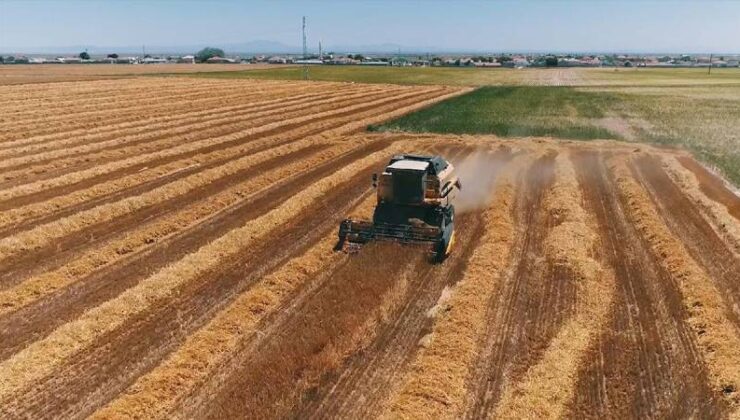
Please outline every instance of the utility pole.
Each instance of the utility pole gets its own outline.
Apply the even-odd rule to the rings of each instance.
[[[713,56],[710,52],[709,64],[708,71],[708,75],[711,75],[712,62],[712,58]]]
[[[307,17],[303,16],[302,23],[302,29],[303,51],[303,58],[304,62],[303,69],[303,80],[309,80],[309,75],[308,66],[305,62],[308,57],[307,48],[306,25],[306,18]]]

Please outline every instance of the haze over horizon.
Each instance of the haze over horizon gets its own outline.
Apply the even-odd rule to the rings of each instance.
[[[493,2],[465,1],[450,3],[438,1],[364,1],[342,2],[316,1],[217,1],[213,2],[135,1],[125,0],[113,2],[77,1],[25,1],[5,0],[0,3],[0,52],[48,53],[77,47],[95,50],[138,50],[145,44],[155,52],[158,48],[173,52],[207,45],[233,50],[259,44],[282,46],[284,52],[299,50],[301,43],[300,17],[307,16],[309,49],[314,52],[320,39],[327,50],[382,48],[387,51],[400,47],[409,52],[539,52],[740,53],[740,2],[718,1],[696,2],[687,1],[601,2],[562,1]]]

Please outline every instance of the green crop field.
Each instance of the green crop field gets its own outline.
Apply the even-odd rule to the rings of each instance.
[[[598,138],[619,139],[627,141],[656,143],[686,148],[703,161],[718,168],[736,185],[740,185],[740,68],[712,69],[711,74],[704,68],[556,68],[548,69],[375,67],[353,66],[310,66],[309,71],[310,80],[368,83],[433,84],[484,87],[468,94],[369,129],[422,131],[446,133],[486,133],[509,137],[542,136],[585,140]],[[300,80],[303,74],[301,67],[275,67],[270,69],[200,73],[188,77]]]
[[[713,69],[709,76],[706,69],[696,68],[663,69],[611,68],[530,68],[522,69],[500,68],[431,67],[384,67],[362,66],[326,66],[309,66],[309,76],[310,80],[368,83],[414,84],[433,84],[463,86],[506,85],[556,85],[579,86],[651,86],[720,85],[740,85],[740,68]],[[190,77],[221,78],[231,79],[238,78],[288,80],[301,80],[304,72],[300,66],[277,67],[194,73]]]
[[[431,107],[402,117],[370,129],[377,130],[479,134],[495,134],[501,136],[548,136],[572,139],[590,139],[621,138],[618,134],[599,126],[599,121],[606,117],[608,111],[617,106],[613,103],[620,100],[616,95],[593,92],[584,92],[568,87],[526,86],[508,86],[506,87],[484,87],[467,94],[443,102]]]

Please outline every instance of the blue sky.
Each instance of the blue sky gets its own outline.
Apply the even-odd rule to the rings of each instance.
[[[121,0],[99,1],[26,1],[0,0],[0,51],[21,51],[38,47],[82,45],[116,47],[141,45],[164,46],[241,43],[257,40],[268,40],[300,46],[300,16],[307,15],[311,49],[321,38],[325,45],[373,45],[392,43],[411,47],[453,50],[506,51],[561,51],[712,52],[740,53],[740,1],[517,1],[288,1],[131,1]]]

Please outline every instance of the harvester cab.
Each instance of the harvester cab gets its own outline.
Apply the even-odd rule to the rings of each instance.
[[[381,175],[373,174],[373,185],[377,190],[377,202],[372,221],[346,219],[340,223],[338,249],[353,250],[368,242],[376,240],[396,242],[426,247],[434,260],[441,261],[448,255],[454,242],[454,200],[461,186],[452,164],[439,156],[404,155],[394,155]]]

